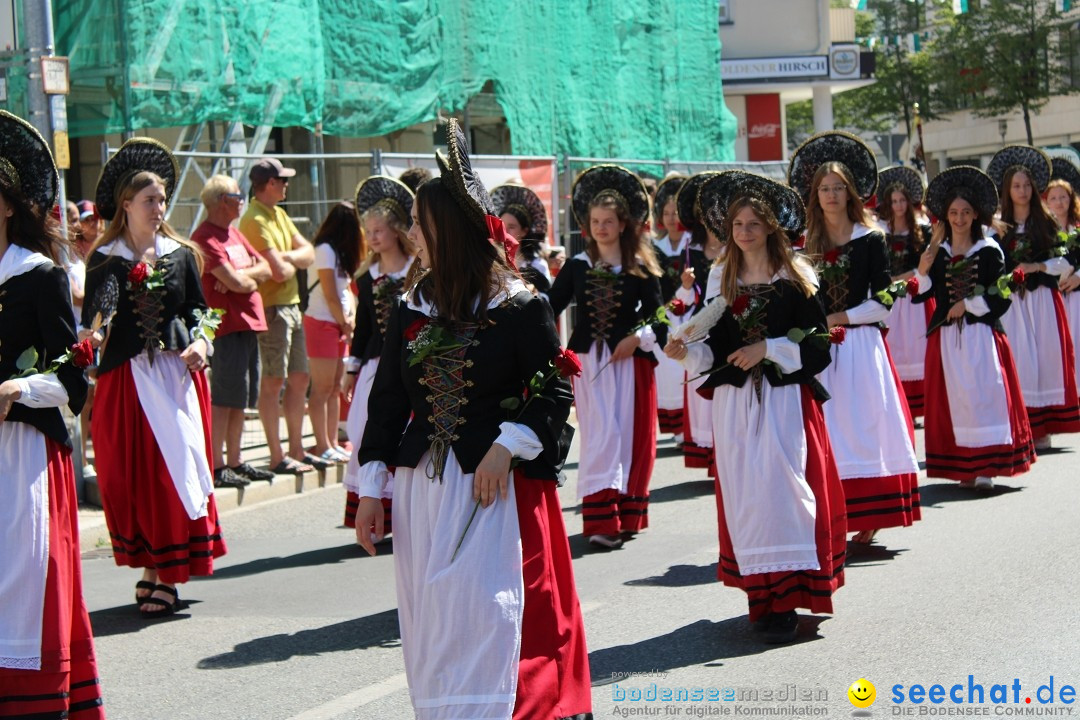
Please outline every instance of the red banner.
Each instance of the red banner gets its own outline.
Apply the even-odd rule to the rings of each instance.
[[[748,161],[783,161],[781,113],[780,97],[778,93],[745,95],[746,113],[746,125],[748,133]]]

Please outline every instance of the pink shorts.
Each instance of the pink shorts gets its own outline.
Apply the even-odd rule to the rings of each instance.
[[[342,359],[347,351],[347,339],[342,336],[339,326],[335,323],[321,320],[305,315],[303,321],[306,348],[309,358]]]

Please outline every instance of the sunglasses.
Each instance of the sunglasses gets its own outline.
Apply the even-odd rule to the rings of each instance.
[[[242,202],[245,200],[245,196],[241,193],[223,193],[221,197],[225,197],[237,200],[238,202]]]

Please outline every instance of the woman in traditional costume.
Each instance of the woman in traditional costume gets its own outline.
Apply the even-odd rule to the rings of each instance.
[[[1001,319],[1012,350],[1037,451],[1050,448],[1052,434],[1080,432],[1080,418],[1075,371],[1075,351],[1058,282],[1072,272],[1065,243],[1058,235],[1058,226],[1043,204],[1040,194],[1046,190],[1052,170],[1051,161],[1042,151],[1027,145],[1012,145],[1001,149],[992,158],[986,171],[1000,194],[1000,218],[1006,229],[1001,244],[1008,273],[1019,267],[1025,275],[1024,283],[1013,296],[1011,305]]]
[[[802,201],[793,190],[768,179],[740,171],[728,171],[708,181],[701,189],[701,204],[724,215],[724,235],[729,239],[721,262],[710,276],[710,295],[718,284],[715,302],[723,311],[704,343],[685,344],[677,338],[667,345],[666,354],[683,361],[691,374],[706,373],[705,391],[711,391],[718,480],[716,484],[720,546],[718,578],[726,585],[743,589],[749,597],[749,619],[769,644],[794,641],[798,630],[797,607],[816,612],[832,612],[831,596],[842,584],[846,543],[845,502],[830,447],[821,404],[828,398],[815,377],[830,364],[830,336],[811,263],[792,251],[785,231],[799,232],[805,217]]]
[[[997,203],[997,192],[991,180],[976,167],[960,166],[943,171],[932,181],[927,192],[927,205],[938,221],[932,241],[921,257],[916,275],[922,292],[915,300],[916,304],[936,299],[926,353],[926,388],[925,439],[928,476],[960,481],[965,486],[987,491],[993,487],[992,476],[1014,476],[1026,472],[1035,458],[1034,447],[1010,346],[1003,332],[1000,319],[1010,306],[1010,295],[1002,251],[994,239],[983,236],[983,226],[989,225]]]
[[[584,372],[574,385],[578,424],[581,434],[577,492],[581,501],[585,535],[593,545],[615,549],[634,534],[647,528],[649,487],[656,454],[656,392],[654,347],[665,338],[665,325],[657,318],[662,306],[659,281],[660,271],[651,247],[641,228],[648,216],[648,197],[640,180],[623,167],[599,164],[581,173],[572,189],[572,209],[587,238],[585,251],[567,261],[548,294],[556,316],[575,299],[578,316],[568,346],[581,356]]]
[[[406,276],[413,263],[415,249],[407,234],[412,224],[411,214],[415,195],[406,185],[392,178],[374,175],[358,185],[355,196],[355,208],[361,222],[366,253],[357,282],[358,306],[347,371],[351,388],[351,403],[346,423],[346,431],[353,448],[344,476],[344,484],[347,490],[344,525],[353,529],[359,500],[360,469],[357,456],[368,416],[370,394],[392,312],[404,290]],[[392,480],[384,490],[382,498],[385,519],[384,536],[391,532],[391,516]]]
[[[527,187],[513,184],[505,184],[492,189],[491,196],[497,214],[503,222],[507,234],[514,237],[520,244],[514,261],[523,279],[541,293],[545,293],[550,289],[552,278],[545,252],[548,225],[545,207],[537,194]]]
[[[825,405],[826,423],[847,502],[848,529],[856,532],[855,542],[870,543],[880,528],[910,525],[921,517],[913,425],[902,386],[883,336],[893,296],[886,294],[892,282],[884,234],[871,227],[862,203],[875,193],[878,178],[875,156],[858,137],[836,130],[813,136],[794,153],[789,169],[789,182],[807,204],[806,253],[815,264],[821,285],[819,291],[830,327],[846,327],[846,342],[831,349],[833,363],[818,377],[833,399]]]
[[[394,554],[402,645],[414,713],[422,720],[586,718],[591,711],[590,679],[583,628],[556,483],[568,446],[567,419],[572,401],[566,355],[561,351],[550,309],[542,298],[529,291],[495,244],[509,243],[492,202],[469,163],[465,138],[457,122],[450,120],[448,160],[438,155],[442,176],[419,187],[413,210],[412,238],[425,274],[392,311],[369,405],[380,412],[379,422],[367,423],[359,454],[361,473],[356,539],[370,554],[376,552],[368,527],[374,523],[377,538],[383,531],[382,490],[394,465]]]
[[[0,385],[0,480],[4,501],[0,506],[0,544],[4,548],[0,584],[0,717],[71,718],[75,720],[98,720],[104,717],[90,623],[82,591],[77,498],[71,454],[71,442],[59,408],[66,404],[77,416],[88,389],[83,370],[94,359],[89,345],[76,346],[75,324],[67,276],[59,260],[65,242],[45,217],[56,200],[59,180],[48,146],[32,125],[0,109],[0,377],[6,378]]]
[[[1070,161],[1063,158],[1052,158],[1053,174],[1046,193],[1046,204],[1055,219],[1060,233],[1065,233],[1066,259],[1074,269],[1073,273],[1060,279],[1059,288],[1062,292],[1075,352],[1080,343],[1080,293],[1075,292],[1080,286],[1080,275],[1074,271],[1080,267],[1080,197],[1076,194],[1080,188],[1080,170]],[[1080,359],[1075,358],[1076,383],[1080,389]]]
[[[214,559],[225,554],[213,491],[209,390],[204,372],[214,323],[202,295],[198,250],[170,227],[163,217],[180,172],[169,148],[149,138],[137,138],[127,141],[103,168],[95,196],[99,213],[110,222],[88,258],[83,324],[101,350],[92,426],[98,481],[116,564],[144,569],[136,588],[136,601],[145,617],[167,616],[182,607],[176,586],[194,576],[212,575]]]

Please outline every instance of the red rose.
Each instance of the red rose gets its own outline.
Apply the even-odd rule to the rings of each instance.
[[[78,343],[71,346],[72,356],[72,364],[78,368],[84,368],[88,367],[93,363],[94,357],[94,350],[90,338],[86,338]]]
[[[959,263],[965,259],[964,255],[957,254],[951,257],[950,263],[955,264]]]
[[[836,264],[840,257],[841,251],[838,247],[825,253],[823,257],[824,262],[831,264]]]
[[[668,305],[668,309],[674,317],[682,317],[687,313],[688,309],[684,301],[675,297]]]
[[[834,326],[829,333],[829,343],[836,345],[840,345],[844,342],[846,334],[846,329],[842,326]]]
[[[1018,286],[1024,284],[1026,277],[1025,272],[1019,267],[1014,269],[1012,276],[1012,282]]]
[[[906,285],[906,292],[908,296],[913,296],[918,294],[919,290],[919,283],[917,277],[912,277],[907,280]]]
[[[906,251],[906,243],[902,242],[895,242],[892,246],[893,252],[898,254],[902,253]]]
[[[741,315],[748,308],[750,300],[749,294],[739,294],[732,304],[732,313],[737,316]]]
[[[137,286],[142,284],[147,279],[151,272],[151,269],[148,264],[140,262],[134,265],[128,274],[127,279],[131,284]]]
[[[558,371],[561,377],[566,378],[577,377],[582,374],[582,365],[574,350],[567,349],[562,351],[553,359],[553,364]]]
[[[427,317],[423,317],[416,320],[408,326],[404,332],[405,339],[411,342],[415,340],[423,329],[431,320]]]

